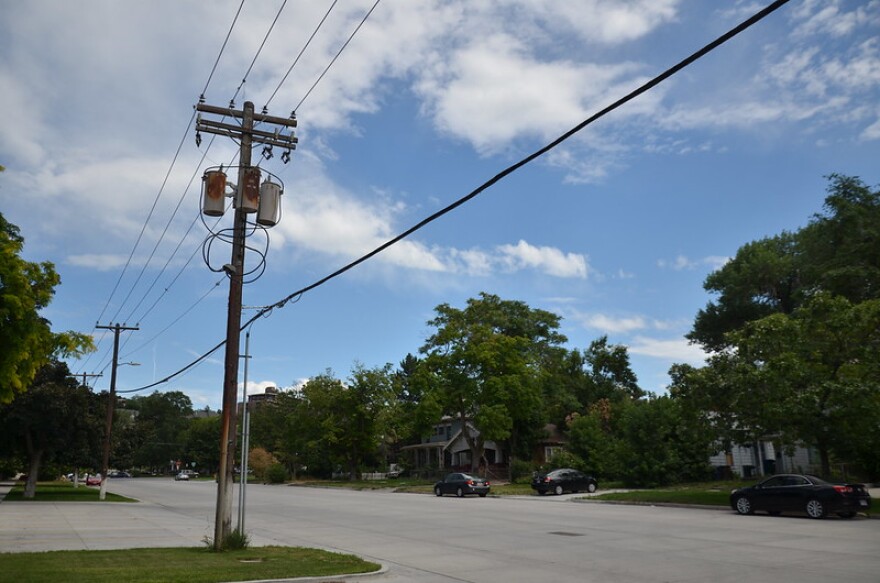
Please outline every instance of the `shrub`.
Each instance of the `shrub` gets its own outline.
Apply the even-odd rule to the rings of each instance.
[[[269,466],[266,471],[266,481],[271,484],[277,484],[284,483],[288,477],[288,473],[287,468],[282,464],[276,463]]]
[[[525,481],[529,481],[534,468],[533,469],[533,464],[525,460],[513,459],[510,465],[510,477],[512,482],[516,483],[525,477]]]

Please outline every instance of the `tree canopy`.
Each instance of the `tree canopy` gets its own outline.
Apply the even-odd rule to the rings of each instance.
[[[32,263],[21,258],[24,243],[19,228],[8,221],[0,213],[0,343],[4,347],[0,352],[0,403],[7,403],[28,387],[40,368],[55,358],[77,355],[93,348],[91,337],[75,332],[53,333],[50,328],[50,322],[40,315],[40,311],[50,304],[60,279],[51,262]]]
[[[720,295],[696,316],[690,338],[714,353],[707,366],[699,369],[684,365],[673,366],[671,393],[686,404],[695,420],[702,411],[702,422],[713,430],[722,448],[734,443],[753,443],[758,439],[773,439],[785,448],[800,444],[818,448],[823,474],[830,475],[832,457],[853,464],[870,477],[880,476],[876,453],[880,445],[880,240],[880,192],[870,190],[857,178],[831,175],[823,213],[815,215],[804,229],[745,244],[730,262],[707,278],[705,288]]]
[[[454,413],[461,422],[463,435],[472,453],[471,460],[474,470],[483,461],[485,440],[508,443],[508,449],[516,449],[518,436],[527,427],[541,421],[540,365],[553,349],[565,342],[566,338],[558,332],[560,317],[544,310],[529,308],[524,302],[504,300],[494,295],[482,293],[479,298],[468,300],[466,308],[460,310],[443,303],[435,309],[437,316],[428,323],[437,329],[427,340],[421,350],[425,357],[424,365],[432,376],[429,386],[433,394],[432,402],[445,412]],[[467,426],[471,421],[478,432],[473,434]]]
[[[825,200],[823,212],[814,215],[807,226],[793,233],[787,232],[742,245],[732,260],[708,276],[704,284],[706,291],[718,295],[697,316],[689,338],[711,351],[720,350],[731,343],[725,334],[740,328],[749,322],[777,313],[790,314],[816,293],[823,291],[857,302],[880,297],[880,191],[870,189],[858,178],[833,175],[829,177],[828,195]]]

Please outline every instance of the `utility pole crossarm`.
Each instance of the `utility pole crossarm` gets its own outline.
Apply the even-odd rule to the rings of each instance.
[[[239,119],[243,119],[245,115],[243,110],[237,110],[230,108],[226,108],[204,104],[196,104],[196,110],[200,112],[209,113],[217,115],[234,117]],[[271,116],[254,112],[253,117],[254,123],[267,123],[289,127],[297,127],[297,120],[294,118],[283,118],[275,116]]]
[[[251,130],[250,133],[254,142],[275,146],[294,149],[299,139],[292,134],[283,134],[279,132],[269,132],[258,130]],[[196,127],[197,131],[220,135],[239,139],[243,131],[241,127],[237,125],[223,123],[210,120],[198,119]]]

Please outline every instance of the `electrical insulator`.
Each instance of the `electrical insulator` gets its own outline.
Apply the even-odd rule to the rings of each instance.
[[[225,206],[226,174],[218,170],[211,170],[206,172],[203,177],[203,186],[202,209],[204,214],[210,216],[218,217],[224,215]]]
[[[282,186],[267,179],[261,186],[260,191],[260,197],[259,210],[256,222],[262,225],[271,227],[277,224],[280,218],[280,197],[283,193]]]

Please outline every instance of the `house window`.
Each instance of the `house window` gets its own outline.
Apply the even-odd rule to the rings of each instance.
[[[544,461],[549,461],[557,454],[562,452],[563,450],[562,446],[545,446],[544,451]]]

